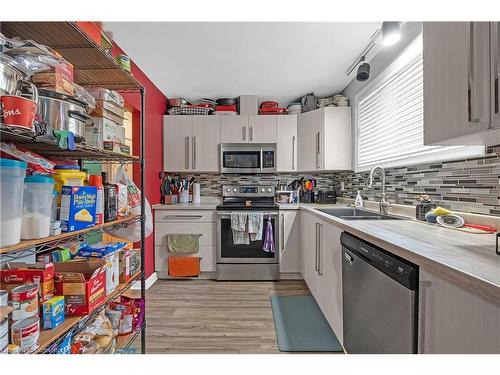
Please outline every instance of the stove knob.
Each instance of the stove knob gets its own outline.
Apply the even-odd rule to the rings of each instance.
[[[264,193],[265,193],[265,188],[261,188],[261,192]]]
[[[237,188],[233,188],[233,192],[236,193],[238,192],[238,189]]]
[[[230,188],[226,188],[226,192],[230,192],[232,190]]]
[[[272,192],[272,189],[271,188],[267,188],[267,192],[270,193]]]

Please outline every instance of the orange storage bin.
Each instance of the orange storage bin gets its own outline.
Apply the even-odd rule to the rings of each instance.
[[[200,257],[184,256],[168,256],[168,266],[169,276],[174,277],[192,277],[199,276],[200,272]]]

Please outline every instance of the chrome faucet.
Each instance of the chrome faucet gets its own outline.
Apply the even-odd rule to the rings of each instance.
[[[370,170],[369,179],[370,181],[368,186],[373,187],[373,177],[374,173],[378,170],[380,171],[381,179],[381,199],[379,203],[379,209],[380,213],[387,214],[387,209],[388,211],[389,204],[386,199],[386,176],[384,168],[380,166],[375,166]]]

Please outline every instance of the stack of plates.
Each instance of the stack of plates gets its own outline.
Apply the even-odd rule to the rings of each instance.
[[[287,111],[289,115],[297,115],[301,113],[302,111],[302,107],[301,103],[292,103],[287,107]]]

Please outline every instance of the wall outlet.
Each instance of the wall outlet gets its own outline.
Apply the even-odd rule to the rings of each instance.
[[[345,191],[345,182],[343,181],[341,181],[341,191]]]

